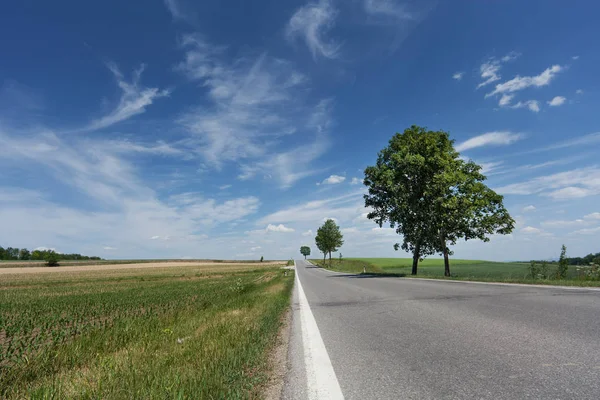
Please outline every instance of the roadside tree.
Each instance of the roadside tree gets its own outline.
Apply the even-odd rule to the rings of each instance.
[[[331,264],[331,253],[337,251],[344,243],[342,234],[339,227],[333,219],[328,219],[322,226],[318,228],[315,240],[316,244],[320,251],[324,253],[324,262],[327,254],[329,254],[330,266]]]
[[[380,151],[375,165],[366,168],[364,182],[369,192],[364,196],[365,206],[371,208],[367,218],[374,220],[381,227],[386,222],[403,237],[403,242],[394,244],[395,249],[401,248],[413,254],[412,274],[416,276],[419,260],[435,253],[441,253],[445,260],[445,275],[450,276],[448,244],[454,244],[461,238],[466,240],[477,239],[488,241],[489,235],[511,233],[515,223],[502,204],[503,198],[483,184],[485,177],[480,171],[481,167],[471,161],[465,162],[453,146],[453,142],[445,131],[428,131],[423,127],[413,126],[393,136],[387,147]]]
[[[309,246],[302,246],[301,245],[300,252],[305,258],[311,254],[311,250]]]

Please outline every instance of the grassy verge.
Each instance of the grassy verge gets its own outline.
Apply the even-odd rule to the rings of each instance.
[[[576,267],[569,267],[568,279],[556,280],[528,279],[528,263],[506,263],[475,260],[451,260],[451,277],[444,277],[443,259],[425,259],[419,266],[417,278],[424,278],[470,281],[514,283],[557,285],[565,286],[596,287],[600,286],[600,281],[586,280],[580,278]],[[322,260],[310,260],[317,265],[336,271],[355,273],[363,273],[363,266],[366,266],[367,273],[401,277],[411,277],[412,259],[404,258],[365,258],[363,259],[356,259],[332,260],[331,266],[328,259],[324,264]],[[556,267],[551,265],[551,269]]]
[[[366,272],[370,274],[384,274],[387,272],[380,267],[368,261],[357,259],[343,259],[341,262],[337,259],[323,261],[322,259],[314,259],[309,261],[317,266],[339,272],[356,273],[362,273],[366,268]]]
[[[200,267],[184,267],[165,270],[133,270],[107,274],[86,272],[49,277],[6,275],[0,284],[0,399],[20,398],[149,398],[231,399],[259,397],[268,377],[268,351],[275,341],[282,314],[288,306],[293,280],[293,274],[284,275],[278,267],[259,268],[255,265],[231,270],[208,269]]]

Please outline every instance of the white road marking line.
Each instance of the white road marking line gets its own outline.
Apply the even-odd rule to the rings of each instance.
[[[319,330],[302,287],[298,272],[296,275],[299,298],[299,306],[306,372],[308,396],[310,400],[344,400],[343,395]]]

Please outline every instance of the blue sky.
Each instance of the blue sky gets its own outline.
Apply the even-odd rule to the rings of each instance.
[[[413,124],[449,131],[462,155],[484,165],[490,187],[505,195],[505,203],[518,223],[513,234],[489,241],[460,243],[454,248],[456,257],[507,260],[555,257],[564,242],[573,256],[599,251],[597,238],[600,233],[599,96],[600,83],[597,73],[600,57],[593,38],[600,37],[599,6],[589,2],[527,1],[478,2],[470,1],[329,0],[275,2],[161,0],[85,2],[33,0],[3,5],[0,22],[0,245],[20,247],[42,247],[112,258],[296,258],[303,243],[314,247],[314,233],[325,218],[335,218],[345,232],[344,256],[406,256],[391,246],[401,239],[389,228],[380,229],[364,217],[362,173],[393,134]]]

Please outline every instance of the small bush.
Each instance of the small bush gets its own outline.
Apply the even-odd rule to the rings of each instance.
[[[538,274],[538,278],[541,279],[548,279],[550,278],[548,268],[548,263],[545,261],[543,261],[539,269]]]
[[[292,266],[294,265],[294,261],[295,260],[292,259],[288,260],[286,265],[288,266]]]
[[[264,260],[264,256],[261,256],[260,261],[261,262],[265,261]]]
[[[533,279],[537,279],[539,272],[539,268],[536,262],[535,261],[531,261],[528,269],[528,273],[529,277]]]
[[[57,253],[53,251],[52,252],[48,252],[45,256],[46,265],[51,267],[55,266],[59,266],[59,257]]]
[[[568,267],[568,260],[566,256],[566,246],[562,245],[560,258],[558,263],[558,267],[556,273],[556,278],[559,279],[564,279],[567,277]]]

